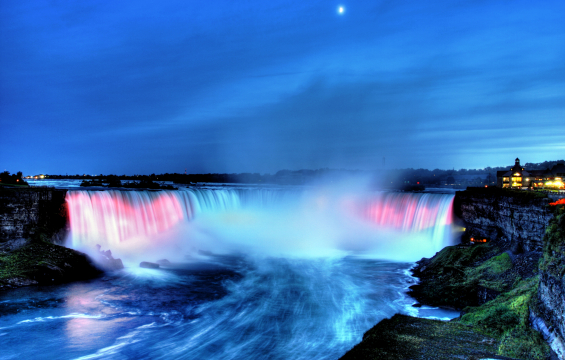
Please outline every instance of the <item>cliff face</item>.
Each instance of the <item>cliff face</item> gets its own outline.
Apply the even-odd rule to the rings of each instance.
[[[497,189],[489,190],[476,189],[471,191],[457,192],[454,202],[455,214],[465,222],[466,229],[464,240],[471,237],[488,239],[502,249],[510,249],[514,253],[527,252],[518,256],[513,256],[514,266],[517,260],[525,260],[527,266],[539,272],[539,286],[535,306],[531,307],[530,324],[541,333],[559,357],[565,359],[565,209],[555,210],[555,207],[547,205],[555,199],[540,198],[527,193],[505,192]],[[538,267],[538,260],[541,257]]]
[[[523,251],[532,252],[541,252],[543,248],[543,239],[546,227],[553,216],[553,212],[547,205],[550,200],[546,198],[541,198],[525,193],[521,196],[508,195],[498,189],[486,189],[473,191],[457,191],[454,201],[454,213],[465,222],[466,229],[464,239],[475,238],[485,238],[496,243],[500,247],[504,249],[511,249],[515,254]]]
[[[557,217],[551,221],[544,239],[544,251],[541,263],[539,268],[540,272],[540,278],[537,307],[533,309],[532,320],[550,343],[556,352],[563,358],[565,358],[565,251],[565,209],[557,210]]]
[[[39,231],[48,237],[48,239],[55,243],[62,243],[66,234],[68,225],[66,202],[65,203],[66,190],[48,189],[40,189],[33,188],[29,189],[0,189],[0,245],[31,237]]]

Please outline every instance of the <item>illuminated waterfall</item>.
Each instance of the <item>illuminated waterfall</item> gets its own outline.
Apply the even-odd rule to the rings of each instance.
[[[179,250],[188,248],[186,243],[194,240],[194,233],[163,235],[183,226],[195,228],[209,238],[221,238],[224,243],[228,242],[249,247],[260,245],[264,251],[270,247],[292,251],[292,246],[321,254],[329,248],[347,251],[374,250],[385,258],[396,259],[391,253],[408,244],[420,257],[439,250],[450,242],[453,195],[380,192],[360,195],[325,193],[320,191],[259,188],[235,189],[191,189],[175,191],[69,191],[67,195],[71,232],[68,245],[76,249],[91,249],[98,243],[113,249],[123,248],[126,242],[131,250],[141,243],[174,242]],[[398,249],[391,249],[395,243]],[[207,217],[207,221],[200,220]]]
[[[368,220],[380,226],[395,229],[404,232],[423,232],[428,233],[438,251],[446,245],[449,244],[452,233],[450,226],[452,224],[453,196],[441,194],[431,194],[425,193],[421,194],[405,193],[387,193],[383,192],[372,198],[365,207],[365,215]]]

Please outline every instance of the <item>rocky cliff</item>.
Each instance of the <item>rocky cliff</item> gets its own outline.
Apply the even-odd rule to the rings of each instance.
[[[539,283],[536,301],[531,303],[530,324],[541,333],[561,359],[565,359],[565,220],[563,206],[548,206],[555,199],[545,198],[526,192],[520,192],[497,189],[471,189],[457,193],[454,202],[455,214],[464,221],[466,229],[463,241],[472,238],[486,238],[500,248],[511,250],[513,263],[539,274]]]
[[[553,216],[553,211],[547,206],[551,199],[538,196],[533,193],[503,190],[496,188],[479,188],[457,192],[454,201],[454,210],[456,215],[465,222],[466,230],[462,241],[467,241],[471,238],[485,238],[503,249],[511,249],[513,253],[530,252],[542,253],[543,245],[542,240],[544,236],[546,227]]]
[[[66,202],[66,190],[62,190],[42,188],[16,189],[0,188],[0,246],[10,243],[18,242],[19,240],[41,235],[53,243],[62,243],[66,234],[68,226]]]
[[[13,189],[0,187],[0,291],[20,286],[33,285],[50,285],[93,278],[99,275],[101,270],[115,270],[123,268],[121,260],[109,256],[102,252],[96,264],[86,254],[58,245],[63,243],[68,230],[68,215],[66,201],[66,190],[61,190],[45,188],[19,188]]]
[[[563,359],[565,359],[565,247],[565,209],[561,207],[556,210],[556,216],[549,224],[544,240],[544,250],[539,268],[540,278],[537,304],[532,309],[531,320],[535,328],[541,332],[557,354]]]

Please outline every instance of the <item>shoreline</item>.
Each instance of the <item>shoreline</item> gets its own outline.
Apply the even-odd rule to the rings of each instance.
[[[341,357],[342,360],[371,358],[386,359],[411,359],[415,358],[450,359],[457,357],[468,359],[487,357],[495,359],[559,359],[539,333],[529,325],[530,307],[536,302],[538,275],[532,273],[530,277],[523,279],[515,274],[514,283],[505,285],[501,291],[489,298],[481,299],[479,282],[488,280],[494,285],[497,278],[500,283],[510,278],[516,269],[513,263],[509,266],[506,252],[491,244],[482,244],[464,248],[456,246],[447,246],[431,258],[424,258],[415,263],[409,270],[418,281],[408,287],[406,294],[422,307],[428,307],[434,311],[451,308],[456,312],[460,312],[460,316],[449,319],[433,319],[429,317],[413,316],[397,314],[390,318],[382,320],[364,334],[362,341]],[[516,310],[504,310],[507,303],[514,303],[523,297],[524,299]],[[469,276],[479,280],[472,280],[473,288],[468,288]],[[465,255],[469,257],[462,263],[456,263]],[[501,314],[491,312],[500,308]],[[452,280],[446,281],[445,275]]]

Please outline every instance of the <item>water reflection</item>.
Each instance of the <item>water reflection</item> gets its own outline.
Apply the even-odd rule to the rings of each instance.
[[[363,333],[381,319],[397,312],[416,314],[418,310],[409,306],[414,302],[404,294],[409,278],[404,273],[410,264],[350,258],[307,260],[274,258],[256,259],[229,258],[224,263],[221,256],[207,264],[177,264],[176,268],[153,270],[132,268],[97,280],[69,285],[21,289],[0,294],[0,358],[5,359],[134,359],[264,359],[336,359],[361,339]]]

